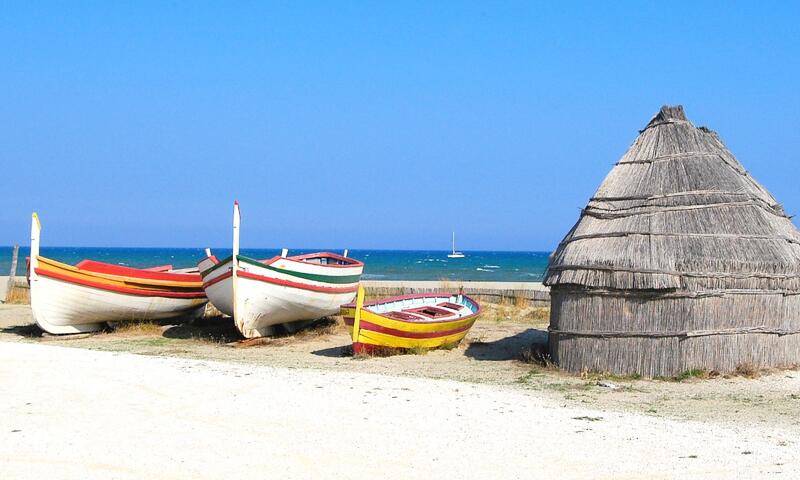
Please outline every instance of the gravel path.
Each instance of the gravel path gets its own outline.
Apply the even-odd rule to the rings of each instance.
[[[183,359],[153,357],[31,344],[0,342],[0,469],[3,478],[375,478],[684,478],[799,478],[800,453],[785,431],[751,427],[728,427],[625,413],[569,408],[535,394],[506,387],[348,372],[280,368]]]

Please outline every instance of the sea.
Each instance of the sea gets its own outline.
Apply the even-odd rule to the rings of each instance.
[[[448,251],[376,250],[350,250],[349,256],[365,262],[363,280],[434,280],[536,282],[542,281],[550,252],[470,251],[464,251],[465,258],[451,259],[447,257]],[[66,263],[73,264],[85,259],[89,259],[139,268],[170,264],[175,268],[195,267],[198,260],[204,257],[204,249],[196,248],[105,248],[83,247],[41,247],[41,255]],[[279,254],[280,249],[250,249],[242,248],[241,254],[258,259],[267,259]],[[0,275],[8,275],[10,271],[12,247],[0,247]],[[20,247],[17,275],[25,275],[25,259],[29,254],[29,247]],[[289,256],[320,251],[342,252],[337,250],[323,249],[290,250]],[[219,259],[231,255],[231,249],[211,249]]]

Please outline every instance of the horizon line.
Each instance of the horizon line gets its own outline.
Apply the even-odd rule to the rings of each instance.
[[[203,250],[206,248],[224,250],[232,249],[232,247],[185,247],[163,246],[136,247],[126,246],[81,246],[59,245],[51,245],[49,246],[41,246],[40,249],[57,248],[96,249],[138,249],[142,250],[151,249]],[[348,251],[360,251],[415,252],[450,252],[450,249],[403,249],[381,248],[347,248]],[[463,252],[488,253],[550,253],[554,250],[515,250],[465,249],[459,249]],[[295,250],[332,251],[345,250],[343,248],[296,247],[287,249],[290,251]],[[241,246],[240,249],[267,250],[281,250],[285,247],[253,247]],[[14,245],[0,245],[0,248],[6,248],[13,249]],[[31,245],[19,245],[20,249],[26,248],[29,249]]]

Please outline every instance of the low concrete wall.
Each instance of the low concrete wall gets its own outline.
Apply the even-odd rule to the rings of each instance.
[[[418,293],[425,293],[462,290],[466,294],[484,300],[497,302],[505,298],[525,298],[534,305],[547,306],[550,301],[549,288],[537,282],[468,282],[420,281],[376,281],[366,280],[362,282],[369,296],[391,296]]]
[[[416,293],[426,293],[448,291],[458,292],[461,288],[465,294],[489,301],[499,301],[505,298],[524,298],[536,305],[549,305],[550,300],[549,289],[540,283],[534,282],[466,282],[418,281],[374,281],[366,280],[362,282],[369,295],[374,296],[392,296]],[[8,276],[0,276],[0,298],[4,302],[7,289]],[[25,277],[15,277],[17,285],[25,285]]]

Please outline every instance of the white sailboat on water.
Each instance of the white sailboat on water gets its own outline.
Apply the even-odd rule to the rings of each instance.
[[[447,255],[448,258],[463,258],[466,256],[461,252],[459,252],[455,250],[455,234],[453,231],[452,240],[452,253]]]

